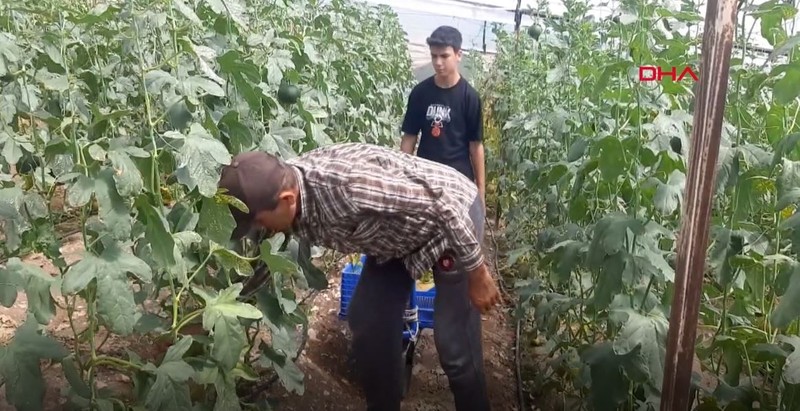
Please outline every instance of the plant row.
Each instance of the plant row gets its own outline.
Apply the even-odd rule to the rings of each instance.
[[[671,299],[674,291],[676,240],[680,229],[697,84],[688,76],[681,81],[639,82],[638,66],[691,67],[700,75],[719,75],[714,68],[699,70],[703,20],[700,10],[685,5],[673,8],[656,1],[624,0],[612,18],[593,18],[590,4],[580,0],[568,0],[564,16],[537,18],[535,26],[516,35],[497,30],[499,52],[487,73],[483,95],[500,136],[487,152],[495,200],[505,219],[510,250],[507,262],[517,277],[521,314],[527,320],[529,341],[546,359],[531,383],[539,395],[564,397],[570,408],[605,410],[657,410],[661,394]],[[693,393],[699,410],[785,410],[798,408],[800,379],[798,325],[800,313],[800,226],[796,206],[800,199],[799,98],[800,61],[796,48],[800,41],[792,23],[798,8],[784,2],[740,3],[714,197],[709,246],[698,326]],[[753,51],[753,25],[776,51],[767,56]]]
[[[244,205],[216,189],[220,168],[243,150],[265,150],[285,158],[341,140],[392,144],[412,75],[404,35],[395,16],[389,9],[345,1],[136,0],[92,6],[84,2],[12,0],[0,4],[0,254],[0,304],[7,308],[27,300],[28,320],[0,350],[0,375],[8,402],[19,410],[42,410],[45,393],[59,390],[46,386],[41,359],[50,361],[69,384],[61,399],[74,409],[233,410],[267,406],[251,394],[256,382],[275,374],[288,390],[303,393],[303,374],[293,363],[307,318],[298,295],[304,290],[326,288],[326,274],[311,262],[318,253],[306,243],[279,235],[254,246],[251,241],[229,242],[234,223],[228,207]],[[56,224],[64,218],[76,219],[83,251],[76,257],[63,254]],[[157,352],[106,349],[106,340],[134,341],[137,336],[151,341]],[[56,269],[53,273],[24,260],[28,253],[40,253]],[[100,380],[114,374],[126,376],[127,388],[112,390]],[[68,317],[69,335],[54,335],[59,312]]]

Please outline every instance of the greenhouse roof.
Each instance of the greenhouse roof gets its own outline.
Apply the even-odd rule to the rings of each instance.
[[[494,40],[491,30],[491,23],[500,23],[510,30],[514,28],[514,11],[518,0],[365,0],[369,3],[388,5],[396,11],[404,28],[408,34],[409,42],[413,44],[424,44],[425,39],[436,26],[447,24],[460,28],[464,37],[464,48],[470,50],[481,50],[485,48],[487,52],[495,52]],[[750,35],[750,46],[770,52],[773,48],[766,39],[760,35],[760,21],[751,15],[753,11],[768,0],[755,0],[753,5],[746,11],[738,11],[738,23],[742,24],[742,14],[747,13],[744,23],[747,31]],[[588,0],[593,6],[590,14],[602,18],[620,13],[620,2],[611,0]],[[561,0],[550,0],[548,9],[551,15],[558,16],[567,11]],[[681,2],[677,0],[664,0],[666,7],[675,10],[680,10]],[[536,2],[522,0],[521,7],[523,11],[538,7]],[[787,20],[787,30],[791,33],[795,23],[800,22],[800,16],[795,16],[794,21]],[[533,17],[524,14],[521,25],[525,27],[533,23]],[[701,2],[699,7],[701,16],[705,15],[706,2]]]

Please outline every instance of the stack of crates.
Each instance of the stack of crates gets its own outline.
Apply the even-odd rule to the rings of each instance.
[[[343,320],[346,319],[348,306],[359,280],[362,269],[367,256],[362,254],[358,263],[348,262],[342,270],[340,306],[339,314],[339,318]],[[419,328],[422,329],[426,328],[433,329],[433,313],[435,293],[435,286],[427,290],[421,290],[417,289],[413,291],[415,300],[418,307]]]

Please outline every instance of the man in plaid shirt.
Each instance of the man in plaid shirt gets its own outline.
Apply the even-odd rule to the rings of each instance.
[[[348,310],[349,323],[353,336],[353,350],[369,410],[393,411],[400,410],[402,365],[401,361],[402,343],[399,332],[403,327],[403,314],[415,279],[433,267],[437,293],[434,304],[435,341],[443,369],[448,377],[458,410],[489,410],[489,405],[483,368],[480,315],[500,301],[497,286],[486,266],[479,238],[483,237],[484,213],[476,185],[451,167],[390,149],[367,144],[349,143],[320,148],[285,162],[265,152],[249,152],[238,155],[223,170],[220,185],[247,205],[249,214],[231,208],[237,224],[233,237],[240,238],[257,226],[275,232],[290,232],[315,244],[346,253],[365,252],[367,259]]]

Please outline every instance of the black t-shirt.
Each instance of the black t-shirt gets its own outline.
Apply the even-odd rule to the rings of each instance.
[[[402,127],[402,133],[416,135],[421,131],[417,155],[421,157],[451,166],[474,181],[475,177],[470,159],[469,142],[482,140],[482,113],[480,97],[477,91],[463,77],[451,88],[442,88],[435,84],[433,75],[417,84],[410,94]]]

